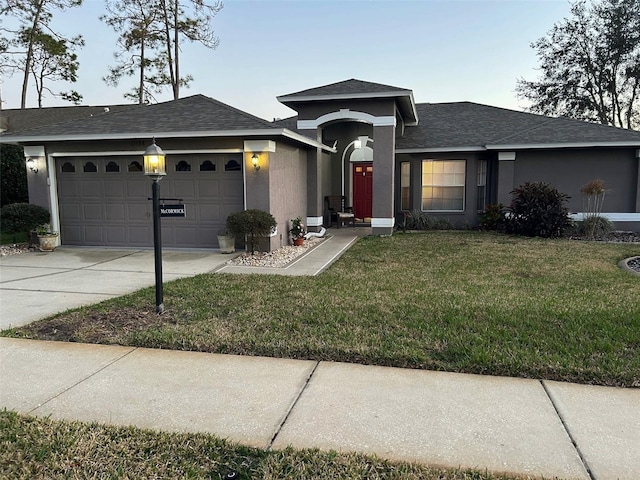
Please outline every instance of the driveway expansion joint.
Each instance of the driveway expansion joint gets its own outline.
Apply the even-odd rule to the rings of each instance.
[[[577,443],[570,430],[568,425],[556,404],[551,393],[546,384],[544,380],[540,380],[540,383],[556,413],[563,427],[579,457],[588,475],[591,480],[597,480],[592,471],[580,448]]]
[[[110,367],[117,362],[118,362],[138,349],[140,347],[131,347],[129,351],[126,352],[122,355],[112,360],[100,368],[81,379],[77,381],[73,384],[63,389],[59,392],[36,406],[27,412],[27,414],[34,414],[35,411],[79,385],[89,379],[102,372],[106,369]]]
[[[307,388],[321,361],[316,361],[315,365],[307,377],[302,387],[291,404],[291,405],[283,417],[282,421],[279,424],[275,430],[275,432],[268,444],[266,449],[267,451],[271,450],[274,443],[279,434],[287,421],[293,410]]]

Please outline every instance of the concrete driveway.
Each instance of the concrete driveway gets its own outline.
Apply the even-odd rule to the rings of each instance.
[[[72,308],[94,303],[125,294],[155,284],[154,255],[152,250],[59,247],[53,252],[33,252],[0,258],[0,329],[21,326],[50,315]],[[163,280],[167,281],[213,271],[218,268],[232,257],[215,251],[181,251],[164,250],[163,255]]]

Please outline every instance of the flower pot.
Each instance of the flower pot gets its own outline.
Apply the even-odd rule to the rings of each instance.
[[[38,235],[39,242],[41,251],[54,251],[57,245],[57,235],[50,235],[44,234],[46,235]]]
[[[304,238],[297,238],[293,240],[294,245],[297,246],[302,246],[304,243]]]
[[[235,237],[231,235],[218,235],[217,237],[219,245],[220,252],[224,254],[233,253],[235,252]]]

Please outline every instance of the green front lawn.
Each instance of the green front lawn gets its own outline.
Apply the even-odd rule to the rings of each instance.
[[[256,479],[271,480],[389,479],[418,480],[506,480],[515,478],[469,470],[450,470],[431,468],[415,464],[389,462],[369,455],[287,449],[283,451],[267,451],[241,446],[204,434],[174,434],[127,427],[102,426],[94,423],[63,422],[25,416],[0,410],[0,479],[60,479],[83,478],[108,479],[222,479],[230,472],[235,472],[238,480]]]
[[[403,367],[561,380],[607,385],[640,386],[640,278],[618,269],[618,260],[640,254],[640,245],[520,238],[477,232],[434,232],[362,239],[326,272],[317,277],[211,274],[165,283],[166,314],[159,317],[154,313],[154,288],[148,288],[130,295],[55,317],[3,334],[34,338],[131,345],[158,348],[352,362]]]

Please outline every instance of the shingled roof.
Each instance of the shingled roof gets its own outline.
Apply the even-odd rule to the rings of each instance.
[[[134,104],[122,104],[122,105],[88,106],[74,106],[16,109],[4,109],[0,110],[0,133],[13,134],[45,125],[49,125],[79,119],[85,119],[111,112],[111,113],[138,107]]]
[[[292,100],[310,97],[324,97],[349,96],[367,94],[367,95],[389,93],[404,93],[411,92],[411,90],[382,84],[353,79],[349,79],[331,84],[308,89],[293,93],[277,97],[278,101],[287,100]]]
[[[19,132],[19,136],[25,141],[30,137],[44,137],[48,138],[61,137],[73,138],[82,137],[91,138],[112,137],[120,134],[130,136],[139,134],[145,136],[152,134],[191,133],[218,131],[235,131],[274,128],[271,123],[201,94],[172,101],[149,105],[142,105],[122,111],[108,113],[79,121],[57,123]]]
[[[508,148],[539,148],[565,146],[592,146],[616,144],[640,145],[640,132],[570,119],[550,117],[469,102],[458,102],[454,103],[417,104],[416,109],[421,120],[419,125],[405,129],[405,135],[397,139],[396,150],[426,150],[433,149],[452,150],[461,149],[478,150]]]
[[[408,89],[353,79],[343,81],[276,97],[278,101],[294,109],[297,103],[334,100],[365,99],[386,98],[394,98],[401,110],[407,124],[412,125],[418,122],[412,90]]]

